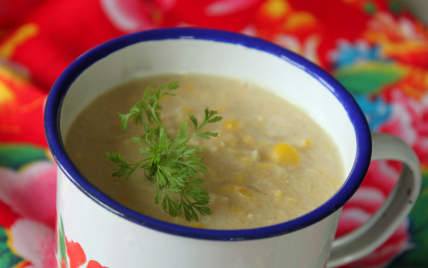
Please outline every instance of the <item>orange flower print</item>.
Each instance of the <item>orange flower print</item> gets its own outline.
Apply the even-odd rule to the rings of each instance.
[[[58,231],[59,237],[58,236],[59,241],[58,246],[59,257],[57,265],[60,264],[61,268],[77,268],[82,267],[87,263],[87,258],[85,253],[82,247],[79,243],[72,240],[68,240],[65,234],[65,230],[63,222],[60,216],[60,221],[58,225],[59,229]],[[103,265],[94,260],[89,260],[85,268],[109,268]]]
[[[289,15],[292,11],[292,9],[288,1],[284,0],[266,0],[261,6],[258,13],[259,18],[261,21],[278,22],[284,20],[285,16]]]
[[[275,40],[277,35],[280,34],[290,35],[296,38],[300,38],[302,40],[307,39],[320,32],[321,26],[319,21],[311,12],[295,10],[288,0],[266,0],[259,8],[255,16],[255,25],[257,36],[267,40]]]
[[[83,265],[86,261],[86,257],[85,253],[79,243],[72,241],[68,241],[67,237],[65,237],[66,243],[66,251],[69,258],[70,263],[70,267],[68,268],[77,268]]]
[[[88,262],[87,268],[109,268],[104,266],[103,266],[96,261],[92,260],[90,262],[89,260],[89,264]]]
[[[44,103],[47,93],[33,85],[22,76],[10,68],[0,65],[0,123],[0,142],[5,143],[23,143],[46,147],[46,141],[43,128],[43,111]],[[0,50],[0,60],[2,58]]]
[[[39,30],[37,25],[33,23],[29,23],[31,24],[25,24],[20,27],[8,38],[6,40],[4,43],[0,44],[0,57],[7,58],[8,58],[12,57],[17,47],[37,35]]]
[[[398,88],[407,96],[412,97],[418,100],[422,100],[428,91],[428,73],[425,69],[421,68],[413,67],[409,67],[408,70],[403,78],[395,83],[385,88],[384,91],[385,96],[388,101],[391,99],[391,92],[394,92]]]
[[[396,19],[389,13],[379,12],[374,17],[369,23],[368,27],[369,29],[363,34],[364,38],[370,42],[380,44],[382,56],[386,58],[393,58],[399,61],[399,62],[422,67],[428,67],[428,35],[425,28],[421,24],[404,17]]]

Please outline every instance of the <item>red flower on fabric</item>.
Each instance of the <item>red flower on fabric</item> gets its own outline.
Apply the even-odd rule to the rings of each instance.
[[[37,267],[50,268],[55,267],[55,257],[53,249],[55,245],[55,234],[54,230],[55,222],[55,218],[56,178],[57,168],[54,163],[44,160],[34,161],[16,170],[4,167],[0,167],[0,203],[9,206],[10,212],[5,214],[4,210],[0,212],[3,224],[7,223],[10,231],[11,238],[8,247],[31,263],[32,267]],[[10,154],[5,157],[14,156],[13,150],[24,150],[29,147],[18,147],[15,149],[11,149]],[[13,221],[8,222],[3,219],[9,215],[13,215]],[[26,151],[36,153],[37,151]],[[40,154],[44,151],[38,151]]]
[[[421,101],[406,95],[398,88],[396,88],[390,92],[390,97],[393,109],[393,113],[391,119],[380,128],[380,132],[386,132],[397,136],[401,138],[409,144],[414,149],[420,160],[424,164],[428,165],[428,95],[422,96]]]
[[[148,2],[144,1],[132,0],[101,0],[100,5],[105,14],[113,25],[119,30],[128,33],[138,31],[146,30],[156,28],[156,24],[152,18],[152,15],[155,11],[154,6]]]

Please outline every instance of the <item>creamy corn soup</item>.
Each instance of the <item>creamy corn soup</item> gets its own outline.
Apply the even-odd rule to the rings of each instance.
[[[344,173],[340,156],[334,143],[327,133],[302,111],[285,100],[248,81],[230,79],[221,77],[201,75],[165,75],[137,80],[117,87],[102,95],[87,106],[76,119],[69,132],[65,144],[68,154],[86,178],[109,196],[131,209],[158,219],[178,224],[201,228],[216,229],[244,229],[270,225],[290,220],[306,213],[321,205],[337,191],[344,181]],[[199,138],[191,139],[190,144],[203,146],[205,150],[200,155],[204,160],[202,164],[207,167],[207,172],[201,175],[208,190],[211,199],[209,204],[213,214],[201,217],[199,222],[188,222],[183,217],[172,217],[162,209],[161,204],[155,204],[155,187],[152,182],[145,178],[142,169],[137,169],[129,180],[111,176],[115,164],[106,158],[105,152],[114,152],[122,154],[123,158],[131,163],[141,160],[142,155],[137,151],[143,144],[131,142],[131,137],[140,136],[144,133],[141,125],[135,126],[130,120],[126,133],[122,130],[117,112],[126,113],[142,96],[142,91],[150,84],[163,85],[173,81],[180,81],[180,88],[176,91],[177,97],[166,96],[161,99],[162,110],[160,111],[162,123],[173,139],[181,123],[192,113],[201,122],[205,108],[216,110],[224,118],[220,122],[206,125],[204,131],[219,132],[218,137],[207,140]],[[189,123],[189,128],[193,129],[193,125]]]

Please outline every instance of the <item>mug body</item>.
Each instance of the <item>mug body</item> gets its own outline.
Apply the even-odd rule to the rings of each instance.
[[[59,243],[57,255],[59,262],[72,262],[73,254],[69,249],[79,246],[85,257],[80,263],[97,263],[107,267],[323,267],[327,260],[337,225],[340,209],[353,194],[361,183],[368,168],[371,154],[371,144],[370,133],[364,116],[351,95],[335,80],[323,70],[299,56],[278,46],[259,39],[222,31],[186,28],[155,30],[128,35],[105,43],[85,53],[68,67],[56,82],[47,101],[45,115],[46,134],[50,148],[58,165],[58,188],[57,205]],[[157,220],[130,210],[106,195],[84,178],[70,159],[64,149],[63,142],[73,121],[86,105],[111,88],[137,78],[170,73],[186,73],[209,74],[240,79],[248,79],[286,99],[307,113],[332,137],[341,155],[346,177],[342,188],[325,203],[311,212],[288,222],[260,228],[239,230],[208,230],[175,225]]]
[[[192,267],[217,268],[221,267],[246,268],[254,267],[285,268],[295,268],[299,267],[316,268],[324,267],[328,257],[337,226],[340,209],[322,220],[305,228],[286,234],[266,238],[237,241],[227,241],[185,237],[166,231],[162,232],[142,226],[127,219],[116,215],[87,196],[72,183],[62,171],[58,168],[58,192],[57,213],[61,217],[64,235],[69,243],[79,244],[86,256],[86,262],[93,260],[105,267],[113,268],[132,267],[142,267],[165,268],[173,267],[186,268]],[[74,257],[72,252],[68,257],[70,263]],[[56,259],[61,259],[59,250]]]

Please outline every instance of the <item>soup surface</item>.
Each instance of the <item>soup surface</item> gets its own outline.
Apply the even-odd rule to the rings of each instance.
[[[136,211],[168,222],[195,227],[213,229],[244,229],[270,225],[286,221],[300,216],[319,206],[330,198],[341,186],[344,180],[344,173],[340,156],[338,151],[329,135],[306,114],[285,100],[249,82],[215,76],[193,75],[162,75],[133,81],[113,89],[97,98],[82,111],[73,123],[67,136],[65,145],[70,157],[85,177],[105,193],[124,205]],[[130,120],[126,133],[122,130],[117,112],[127,113],[134,104],[142,98],[143,90],[150,84],[163,85],[173,81],[180,81],[180,88],[175,92],[177,96],[166,96],[161,99],[162,110],[160,111],[162,123],[173,138],[181,123],[192,113],[201,122],[205,108],[216,110],[223,117],[222,121],[207,125],[203,131],[219,132],[219,136],[208,140],[197,138],[191,139],[190,144],[203,146],[205,150],[200,155],[204,160],[202,164],[207,167],[207,172],[200,175],[205,181],[211,200],[209,204],[213,214],[200,217],[200,222],[188,222],[182,217],[172,217],[162,209],[161,204],[155,204],[155,186],[145,177],[143,169],[137,169],[129,180],[110,176],[115,166],[106,156],[105,152],[114,152],[122,154],[123,158],[131,163],[141,160],[142,156],[138,150],[143,144],[132,142],[131,137],[141,136],[144,132],[141,125],[135,126]],[[193,125],[189,124],[190,131]]]

